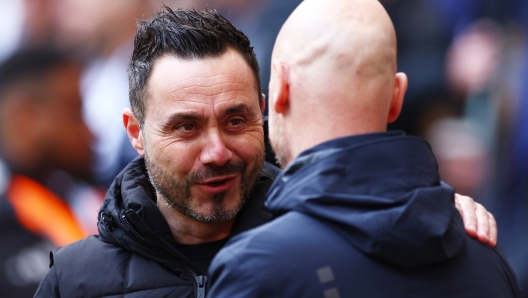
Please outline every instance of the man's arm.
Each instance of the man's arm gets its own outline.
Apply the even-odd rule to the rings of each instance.
[[[470,236],[476,238],[482,243],[486,243],[493,247],[497,244],[497,232],[498,234],[497,225],[494,216],[490,213],[480,204],[475,202],[472,198],[458,194],[455,194],[455,206],[460,212],[464,222],[466,233]]]

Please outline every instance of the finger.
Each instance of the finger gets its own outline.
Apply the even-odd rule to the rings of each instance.
[[[492,248],[493,247],[497,244],[498,236],[498,229],[496,221],[494,217],[491,213],[488,212],[489,223],[490,231],[490,237],[489,244]]]
[[[490,238],[490,233],[489,218],[488,213],[484,207],[480,204],[476,202],[476,209],[477,225],[478,231],[477,235],[479,241],[483,243],[488,243]]]
[[[467,234],[473,237],[477,237],[477,219],[475,209],[476,211],[476,205],[474,201],[470,198],[466,196],[463,196],[459,194],[455,194],[455,205],[461,214]]]

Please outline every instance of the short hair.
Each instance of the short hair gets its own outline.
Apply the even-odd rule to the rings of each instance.
[[[66,54],[52,47],[44,46],[40,47],[34,47],[21,49],[12,55],[0,65],[0,99],[3,97],[4,93],[10,90],[13,86],[17,86],[21,83],[26,83],[31,86],[35,86],[37,82],[45,78],[48,73],[55,68],[60,65],[68,62],[73,63],[74,61],[69,58]]]
[[[241,54],[250,67],[254,75],[259,101],[261,103],[260,71],[257,59],[249,40],[241,31],[237,29],[223,16],[213,9],[209,9],[202,11],[178,9],[174,10],[164,5],[164,10],[157,13],[155,17],[150,20],[142,20],[138,22],[138,27],[134,42],[134,49],[128,69],[130,103],[133,111],[139,122],[140,127],[143,127],[145,116],[145,99],[147,95],[146,88],[147,80],[155,60],[159,57],[168,54],[187,60],[222,56],[230,47]]]

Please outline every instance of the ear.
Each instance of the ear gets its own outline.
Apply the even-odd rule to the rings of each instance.
[[[408,81],[407,77],[405,73],[400,72],[395,74],[395,78],[393,92],[388,116],[387,123],[392,123],[397,119],[400,114],[402,107],[404,98],[408,85]]]
[[[288,70],[283,63],[276,61],[272,62],[272,76],[271,80],[273,86],[270,86],[270,92],[271,92],[269,105],[271,110],[272,108],[276,113],[281,114],[285,114],[289,112],[289,87],[290,87]]]
[[[264,112],[264,111],[266,107],[265,99],[266,99],[265,95],[263,92],[261,95],[261,107],[260,107],[262,112]]]
[[[131,109],[127,108],[123,111],[123,123],[128,135],[128,136],[133,148],[137,151],[139,155],[144,156],[143,136],[142,135],[139,123],[137,119],[133,113]]]

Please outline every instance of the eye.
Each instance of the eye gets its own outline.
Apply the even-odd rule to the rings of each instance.
[[[176,127],[177,130],[181,130],[188,131],[192,130],[196,128],[195,125],[194,125],[190,123],[185,123],[183,124],[182,124]]]
[[[233,126],[237,126],[241,125],[244,121],[243,119],[239,118],[234,118],[229,121],[229,125]]]

